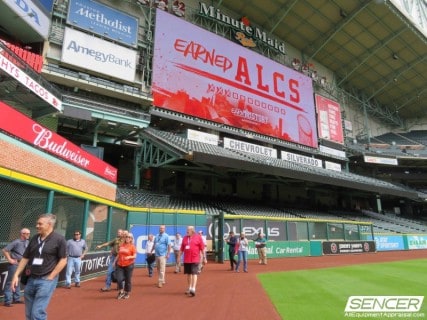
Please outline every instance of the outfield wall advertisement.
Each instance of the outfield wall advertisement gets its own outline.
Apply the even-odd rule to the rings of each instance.
[[[303,74],[269,59],[230,41],[205,30],[161,10],[156,11],[156,20],[152,91],[155,106],[266,135],[272,136],[314,148],[318,148],[316,120],[312,79]]]
[[[322,243],[323,249],[323,254],[333,255],[340,254],[366,253],[370,253],[376,251],[375,241],[325,241]]]
[[[80,269],[82,278],[89,277],[87,278],[92,278],[98,273],[107,271],[110,262],[111,256],[108,251],[98,252],[90,253],[86,254],[82,260]],[[3,294],[5,284],[8,274],[8,264],[5,260],[4,263],[0,263],[0,298]],[[65,281],[66,268],[64,268],[59,276],[59,281]]]
[[[416,235],[412,236],[407,236],[408,248],[410,250],[427,249],[427,236],[425,235],[414,236]]]
[[[133,235],[135,240],[134,241],[137,251],[137,257],[135,261],[137,265],[145,264],[147,255],[145,250],[148,237],[149,234],[153,234],[155,237],[159,232],[159,225],[154,225],[150,226],[144,225],[135,225],[130,228],[130,231]],[[173,246],[176,237],[176,233],[180,233],[183,238],[186,234],[187,226],[181,225],[177,225],[175,226],[166,226],[166,232],[169,236],[172,246]],[[167,263],[175,263],[175,258],[172,249],[171,251]],[[206,236],[207,230],[206,226],[202,226],[200,227],[196,227],[196,231],[203,231]]]
[[[383,235],[385,236],[375,236],[374,238],[376,245],[377,251],[384,251],[401,250],[405,250],[404,239],[404,237],[399,235],[393,236]]]

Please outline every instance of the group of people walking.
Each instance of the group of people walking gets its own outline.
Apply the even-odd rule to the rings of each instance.
[[[166,265],[172,251],[175,256],[175,273],[181,272],[181,256],[183,256],[183,268],[184,272],[187,276],[188,289],[184,292],[190,296],[195,296],[197,281],[197,276],[200,271],[199,265],[207,263],[206,256],[206,243],[200,235],[195,230],[195,226],[188,226],[184,238],[177,232],[173,245],[170,237],[166,232],[166,225],[160,225],[158,235],[149,234],[145,245],[148,276],[153,277],[155,265],[158,276],[156,286],[161,289],[166,283]],[[136,257],[136,249],[133,243],[133,235],[125,230],[119,229],[116,238],[95,247],[99,249],[107,246],[111,247],[111,256],[104,287],[100,289],[102,292],[111,291],[112,277],[114,271],[118,285],[118,294],[117,299],[129,299],[131,290],[132,273]]]
[[[246,237],[245,233],[241,232],[239,236],[235,235],[234,231],[230,231],[228,236],[225,240],[228,246],[229,257],[230,265],[230,271],[239,272],[241,263],[243,262],[243,271],[248,272],[247,264],[249,244],[249,241]],[[254,240],[258,255],[259,259],[259,264],[267,265],[267,247],[266,249],[267,240],[266,236],[261,232],[259,232],[257,238]],[[235,255],[239,256],[238,257],[237,262],[235,259]]]
[[[54,231],[56,216],[52,214],[43,214],[38,217],[36,225],[37,234],[30,239],[30,231],[27,227],[20,230],[20,237],[7,245],[2,251],[8,262],[8,273],[4,289],[4,306],[9,307],[15,304],[22,303],[20,283],[25,282],[25,309],[26,319],[47,319],[46,309],[57,285],[59,273],[66,267],[65,287],[71,289],[73,271],[75,287],[80,288],[80,275],[81,261],[87,252],[88,247],[79,230],[74,231],[73,238],[67,241],[62,235]],[[187,280],[185,294],[191,297],[196,295],[198,276],[207,262],[206,251],[206,239],[201,231],[197,233],[194,226],[187,226],[185,237],[177,232],[174,243],[167,233],[165,225],[161,225],[157,234],[149,234],[145,245],[147,264],[148,276],[153,277],[154,266],[158,275],[156,286],[161,289],[166,283],[166,264],[172,252],[175,258],[175,273],[180,273],[183,268]],[[113,274],[116,279],[118,288],[117,299],[128,299],[132,290],[132,276],[137,255],[133,234],[126,230],[118,229],[116,238],[96,246],[96,250],[108,246],[111,250],[108,268],[104,286],[100,291],[105,292],[112,290]],[[239,272],[241,264],[244,272],[248,272],[247,263],[249,241],[243,232],[237,237],[232,230],[226,239],[229,250],[230,266],[232,271]],[[254,241],[258,252],[260,264],[267,264],[266,236],[260,232]],[[239,255],[236,262],[235,254]]]

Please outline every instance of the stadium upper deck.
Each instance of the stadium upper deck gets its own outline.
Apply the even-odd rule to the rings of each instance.
[[[119,168],[119,183],[143,187],[145,169],[157,170],[156,181],[149,187],[160,188],[169,182],[168,169],[182,172],[184,185],[199,179],[189,176],[198,172],[203,179],[211,176],[212,166],[228,167],[228,172],[255,173],[273,189],[280,183],[305,184],[312,189],[328,188],[336,194],[340,187],[360,191],[367,197],[382,195],[420,200],[425,196],[401,185],[408,185],[404,179],[372,179],[378,169],[401,163],[403,157],[377,152],[349,149],[353,141],[366,139],[370,148],[374,148],[371,139],[382,132],[414,128],[424,116],[427,50],[424,30],[410,19],[399,1],[326,2],[296,1],[280,4],[276,1],[229,1],[205,2],[189,1],[106,1],[92,2],[65,0],[39,2],[28,0],[25,8],[2,2],[0,6],[1,34],[9,44],[1,43],[3,56],[31,75],[33,85],[21,81],[3,62],[1,71],[0,99],[72,141],[102,155],[107,162]],[[182,55],[173,56],[162,47],[175,42],[176,52],[188,54],[190,46],[183,47],[183,39],[190,34],[195,36],[192,43],[211,52],[219,52],[210,65],[223,71],[234,70],[234,79],[198,65],[201,51],[191,51],[192,62],[186,61]],[[188,129],[215,135],[218,143],[214,146],[179,138],[170,132],[186,133]],[[224,141],[231,140],[249,148],[262,148],[263,152],[281,152],[275,157],[268,158],[257,154],[223,148]],[[59,99],[60,104],[53,104],[43,98],[39,86]],[[249,107],[225,98],[223,92],[245,98]],[[426,11],[421,1],[412,1],[413,16]],[[102,12],[104,19],[93,21],[84,12]],[[356,162],[363,162],[369,168],[359,174],[349,173],[358,170]],[[30,53],[43,58],[43,67],[36,67]],[[408,152],[405,156],[421,167],[418,155]],[[123,28],[104,22],[113,17]],[[316,164],[310,167],[300,163],[310,161]],[[199,106],[205,106],[207,111],[201,114]],[[220,104],[229,110],[219,112]],[[90,56],[105,57],[91,61]],[[235,71],[228,62],[239,66]],[[173,25],[173,32],[164,28]],[[423,189],[423,181],[416,186]],[[41,24],[35,25],[36,16]]]

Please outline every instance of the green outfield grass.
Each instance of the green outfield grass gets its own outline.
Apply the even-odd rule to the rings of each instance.
[[[267,293],[283,319],[290,320],[320,320],[353,319],[345,315],[344,310],[349,296],[425,296],[427,292],[427,259],[417,259],[404,261],[385,263],[365,264],[342,267],[260,274],[259,278]],[[427,297],[425,297],[420,313],[416,314],[417,319],[427,319]],[[396,316],[392,317],[383,317],[374,319],[400,319]],[[363,319],[370,319],[374,317],[367,317]]]

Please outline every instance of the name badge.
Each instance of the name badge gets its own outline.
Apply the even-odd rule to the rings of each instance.
[[[35,265],[42,265],[43,263],[43,259],[41,258],[35,258],[34,257],[33,262],[32,264]]]
[[[187,245],[186,244],[185,249],[189,250],[187,249],[190,249],[190,247],[191,246]]]

